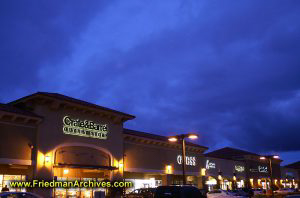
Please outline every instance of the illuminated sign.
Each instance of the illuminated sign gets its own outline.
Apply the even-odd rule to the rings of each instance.
[[[63,119],[63,131],[65,134],[81,136],[93,138],[102,139],[107,139],[108,128],[106,124],[99,124],[95,123],[92,121],[86,120],[74,119],[68,116],[65,116]]]
[[[258,166],[258,171],[263,173],[267,173],[268,171],[268,170],[267,166]]]
[[[244,166],[236,165],[235,166],[235,170],[238,172],[244,172],[245,168]]]
[[[210,160],[206,160],[206,169],[215,169],[216,168],[216,164],[213,162],[208,161]]]
[[[196,157],[194,157],[186,156],[186,161],[185,159],[186,165],[195,166],[196,166]],[[182,157],[183,156],[179,155],[177,157],[177,162],[178,164],[182,164]]]

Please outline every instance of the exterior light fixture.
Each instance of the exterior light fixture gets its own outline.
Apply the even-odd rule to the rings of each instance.
[[[179,140],[181,141],[182,149],[182,171],[183,185],[187,184],[186,183],[185,168],[186,153],[185,149],[186,151],[185,144],[185,138],[193,139],[197,139],[198,137],[198,135],[193,133],[188,133],[190,134],[181,134],[174,136],[169,137],[168,140],[171,142],[175,142]]]
[[[199,136],[195,134],[191,134],[187,137],[190,139],[197,139],[198,137]]]
[[[123,171],[123,168],[124,164],[123,163],[119,163],[119,170],[122,171]]]
[[[171,142],[176,142],[177,140],[177,138],[175,137],[170,137],[168,140]]]
[[[201,176],[205,176],[206,174],[206,170],[207,169],[203,168],[201,170]]]
[[[68,174],[69,173],[69,169],[64,169],[63,172],[64,174]]]
[[[170,165],[166,165],[166,174],[172,174],[172,166]]]
[[[268,161],[270,169],[270,182],[271,180],[270,185],[270,190],[271,188],[272,190],[273,180],[273,176],[272,163],[272,159],[277,159],[281,158],[277,155],[270,155],[268,156],[262,156],[261,155],[260,160],[264,160],[268,159]],[[274,196],[274,192],[275,191],[271,190],[272,196],[273,198]]]
[[[51,160],[50,156],[45,156],[45,161],[46,163],[50,162],[50,158]]]
[[[34,147],[31,143],[28,143],[28,145],[30,148],[31,149],[35,148]]]

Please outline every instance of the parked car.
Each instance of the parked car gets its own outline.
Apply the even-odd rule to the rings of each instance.
[[[233,198],[244,197],[242,196],[241,196],[235,193],[230,191],[220,190],[213,190],[207,193],[207,198]]]
[[[36,194],[28,192],[2,192],[4,193],[0,193],[0,198],[42,198],[42,197]]]
[[[204,198],[205,196],[201,194],[201,191],[197,188],[193,186],[160,186],[158,187],[157,187],[154,198]]]
[[[140,189],[136,189],[126,195],[126,198],[153,198],[154,196],[154,194],[156,190],[156,188],[142,188]]]
[[[281,194],[287,194],[293,192],[295,192],[295,189],[287,188],[284,188],[274,191],[274,193]]]

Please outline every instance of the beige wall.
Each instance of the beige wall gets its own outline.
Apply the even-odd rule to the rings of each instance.
[[[218,174],[219,170],[222,172],[222,175],[224,178],[231,179],[233,178],[233,174],[235,171],[237,179],[238,178],[245,178],[246,176],[246,168],[245,163],[237,161],[223,159],[217,158],[207,157],[204,162],[204,168],[206,168],[206,174],[207,176],[211,176],[217,178],[219,173]],[[206,167],[206,163],[208,159],[210,163],[211,162],[215,164],[215,168],[211,168],[207,169]],[[242,166],[244,167],[244,171],[243,172],[239,172],[235,170],[235,166],[237,165],[238,166]]]
[[[70,109],[66,109],[62,108],[53,110],[43,105],[38,105],[35,109],[35,113],[44,117],[44,121],[40,124],[38,132],[38,143],[37,141],[39,151],[46,153],[55,149],[60,145],[69,144],[79,143],[94,146],[101,148],[105,151],[110,153],[115,159],[121,160],[122,158],[123,141],[122,136],[122,124],[115,124],[109,119],[91,114],[81,112]],[[82,120],[90,120],[96,122],[94,123],[107,124],[108,126],[108,138],[105,140],[84,137],[64,134],[63,131],[63,117],[68,115],[73,118],[78,118]]]
[[[35,113],[43,117],[44,119],[39,125],[37,136],[37,164],[35,168],[35,174],[41,179],[51,180],[55,175],[53,166],[55,153],[57,149],[67,146],[75,146],[90,147],[106,153],[110,156],[111,166],[117,166],[116,162],[121,162],[123,155],[123,128],[122,124],[116,124],[110,119],[106,117],[96,116],[95,114],[87,113],[84,111],[79,111],[69,108],[57,108],[53,109],[46,105],[36,104],[34,110]],[[81,120],[88,120],[93,121],[98,124],[108,124],[108,132],[107,139],[98,139],[79,136],[64,134],[63,131],[63,120],[64,116],[69,116],[75,119],[79,118]],[[122,171],[117,170],[115,171],[110,171],[110,179],[119,179],[122,175]],[[51,194],[51,190],[45,190],[37,192],[46,197]],[[45,156],[50,156],[51,159],[49,163],[44,163]]]
[[[174,173],[181,174],[182,170],[182,165],[177,163],[177,156],[181,154],[181,149],[169,148],[153,145],[132,143],[128,142],[125,142],[125,171],[134,172],[151,172],[151,170],[159,172],[165,172],[166,165],[171,165]],[[200,176],[200,171],[203,158],[202,154],[200,153],[191,152],[187,151],[185,156],[191,156],[196,157],[196,166],[192,166],[186,165],[186,172],[193,172],[199,176]],[[140,170],[146,170],[144,171],[138,171]]]
[[[0,158],[18,159],[21,160],[31,160],[31,149],[28,144],[32,144],[33,145],[35,144],[36,128],[28,127],[20,125],[16,125],[12,123],[10,124],[0,123],[0,130],[1,134],[0,141],[1,139],[0,148]]]

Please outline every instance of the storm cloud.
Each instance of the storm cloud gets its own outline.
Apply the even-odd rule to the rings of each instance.
[[[2,29],[0,33],[1,96],[0,101],[6,102],[36,91],[57,92],[136,115],[136,119],[125,124],[127,128],[165,135],[170,135],[190,131],[198,132],[201,137],[198,142],[213,149],[223,146],[231,146],[261,153],[300,152],[300,121],[300,2],[296,0],[284,1],[207,1],[187,0],[145,1],[131,0],[129,1],[91,1],[87,2],[77,1],[41,1],[29,4],[24,1],[1,1],[0,6],[0,22]]]

